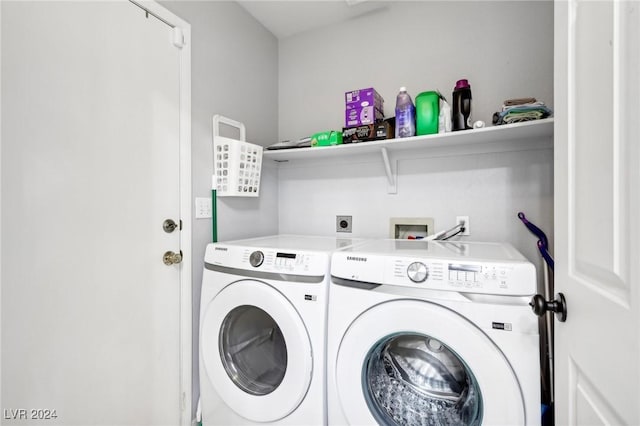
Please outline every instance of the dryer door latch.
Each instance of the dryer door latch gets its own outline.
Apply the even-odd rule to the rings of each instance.
[[[543,316],[548,311],[556,313],[556,317],[559,322],[565,322],[567,317],[567,310],[565,296],[561,293],[557,293],[555,300],[546,301],[542,295],[538,294],[532,298],[529,304],[531,306],[534,313],[539,316]]]

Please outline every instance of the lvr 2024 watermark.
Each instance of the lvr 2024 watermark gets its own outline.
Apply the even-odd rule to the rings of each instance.
[[[8,420],[52,420],[58,417],[56,409],[30,409],[19,408],[15,409],[3,409],[3,419]]]

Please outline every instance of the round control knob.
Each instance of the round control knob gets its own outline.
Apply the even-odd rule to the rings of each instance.
[[[428,268],[424,263],[420,262],[413,262],[408,266],[407,270],[407,274],[411,281],[418,283],[422,282],[426,280],[428,276]]]
[[[263,264],[264,258],[264,254],[260,251],[254,251],[250,256],[250,260],[249,258],[250,264],[254,267],[258,267]]]

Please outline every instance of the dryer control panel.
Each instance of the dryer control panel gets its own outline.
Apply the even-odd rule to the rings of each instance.
[[[329,253],[298,250],[294,251],[269,248],[226,246],[222,244],[208,245],[205,257],[205,262],[215,265],[248,271],[257,271],[269,273],[285,274],[307,276],[324,276],[328,273]]]
[[[249,257],[249,263],[252,267],[257,268],[263,267],[262,270],[267,270],[281,272],[300,272],[309,271],[312,255],[301,253],[302,252],[266,250],[255,250],[250,252]],[[249,251],[244,252],[245,257]]]

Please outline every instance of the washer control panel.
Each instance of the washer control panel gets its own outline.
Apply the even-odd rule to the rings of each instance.
[[[492,289],[500,291],[508,289],[513,266],[495,264],[461,263],[415,260],[395,259],[393,268],[394,272],[393,278],[389,284],[404,285],[423,288],[467,290],[477,289],[482,290]]]
[[[535,268],[530,262],[509,262],[453,261],[449,259],[384,256],[372,254],[355,256],[339,253],[333,255],[331,268],[333,276],[350,280],[376,284],[462,292],[509,295],[521,295],[534,294],[536,289]]]

